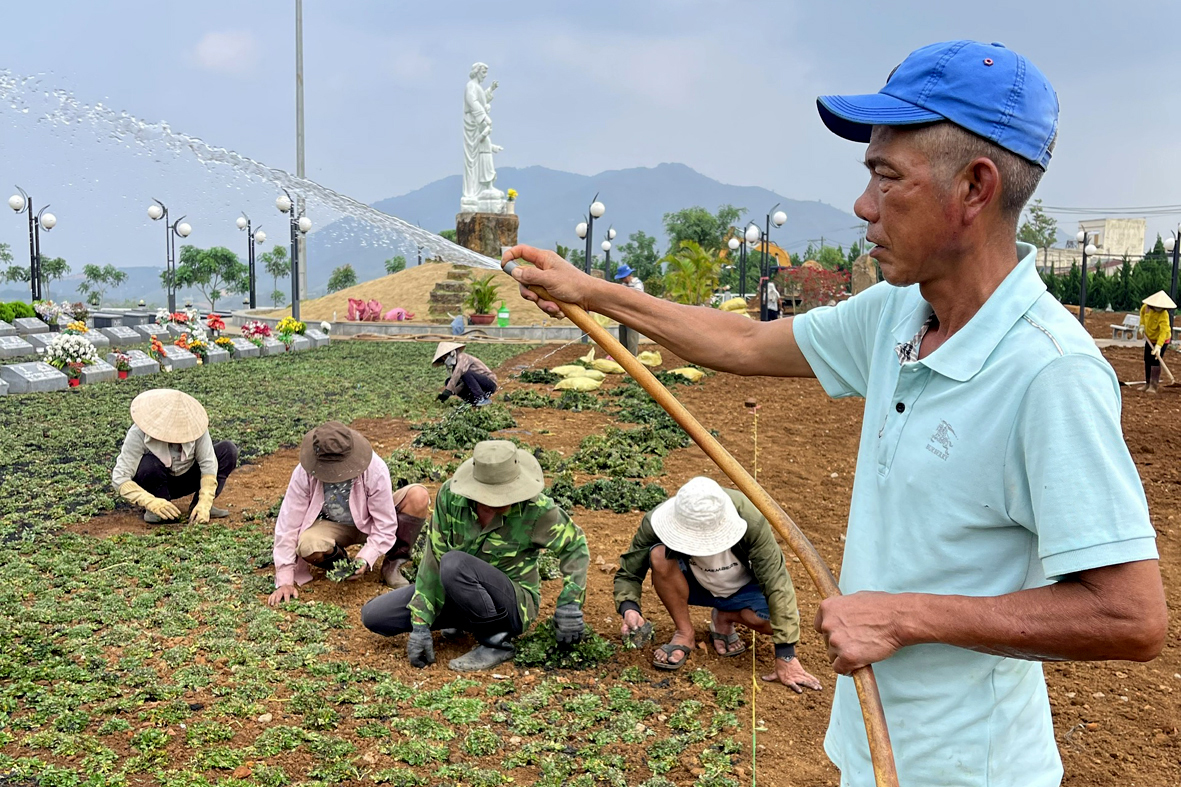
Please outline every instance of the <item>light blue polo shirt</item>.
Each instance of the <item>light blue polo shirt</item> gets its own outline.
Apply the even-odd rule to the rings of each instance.
[[[1037,587],[1086,569],[1158,557],[1143,488],[1121,432],[1119,382],[1076,319],[1047,292],[1034,267],[1035,247],[1018,243],[1021,260],[969,323],[923,360],[901,366],[894,347],[913,338],[932,311],[915,286],[898,288],[882,283],[834,307],[815,309],[794,319],[794,336],[826,392],[833,397],[861,396],[866,400],[840,585],[844,594],[863,590],[992,596]],[[1041,664],[940,645],[906,647],[875,667],[902,784],[911,787],[1052,787],[1063,778]],[[852,679],[839,676],[825,749],[842,773],[842,785],[873,787],[874,782],[865,731]]]

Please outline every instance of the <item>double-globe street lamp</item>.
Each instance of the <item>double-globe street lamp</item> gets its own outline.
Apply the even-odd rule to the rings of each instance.
[[[770,276],[770,243],[769,234],[772,223],[777,228],[783,226],[787,218],[785,211],[777,210],[779,202],[767,213],[765,230],[761,232],[756,224],[752,223],[747,229],[745,236],[749,243],[760,242],[761,249],[759,295],[760,299],[760,321],[766,321],[768,312],[767,295],[767,287]]]
[[[594,219],[603,217],[605,211],[605,205],[598,200],[597,192],[589,207],[589,215],[587,220],[576,225],[575,231],[578,238],[586,240],[584,270],[588,275],[591,271],[593,232]]]
[[[1172,272],[1170,292],[1170,298],[1176,303],[1178,283],[1178,270],[1181,253],[1181,226],[1179,226],[1177,231],[1172,233],[1164,242],[1166,252],[1172,254]]]
[[[299,267],[299,238],[311,230],[312,222],[306,215],[295,215],[303,209],[296,208],[289,193],[284,188],[284,193],[276,199],[275,205],[282,213],[289,214],[290,226],[292,301],[292,317],[296,320],[300,320]]]
[[[610,227],[605,234],[604,239],[601,244],[601,248],[605,254],[604,271],[604,279],[610,274],[610,254],[612,247],[612,242],[616,236],[616,231]]]
[[[265,243],[266,235],[261,227],[257,230],[252,230],[252,223],[248,216],[243,212],[236,220],[237,229],[247,231],[248,241],[248,295],[246,302],[251,310],[256,308],[256,287],[255,244]]]
[[[40,230],[50,231],[56,224],[56,215],[47,212],[48,204],[34,215],[33,200],[24,190],[17,186],[18,193],[10,197],[8,201],[9,206],[17,213],[27,212],[29,217],[30,259],[30,288],[32,301],[43,300],[41,285],[41,259],[39,238]]]
[[[730,251],[739,251],[738,273],[740,298],[747,298],[746,289],[747,254],[749,247],[759,240],[760,232],[757,226],[752,223],[745,228],[741,239],[737,237],[731,237],[727,244]]]
[[[1076,236],[1077,243],[1082,252],[1080,291],[1079,318],[1080,324],[1085,327],[1085,316],[1088,274],[1087,269],[1087,257],[1097,254],[1097,247],[1090,241],[1094,239],[1094,233],[1089,233],[1080,229]]]
[[[163,219],[166,227],[166,285],[168,300],[168,311],[173,314],[176,310],[176,254],[175,241],[176,237],[187,238],[191,233],[192,229],[191,225],[184,221],[184,216],[169,224],[167,207],[157,199],[153,198],[154,204],[149,206],[147,211],[149,218],[155,221]]]

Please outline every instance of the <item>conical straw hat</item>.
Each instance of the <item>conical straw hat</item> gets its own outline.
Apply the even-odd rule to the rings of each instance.
[[[437,364],[447,355],[454,350],[465,348],[465,343],[449,342],[439,342],[437,349],[431,364]]]
[[[1144,299],[1142,303],[1150,307],[1161,309],[1176,309],[1177,307],[1173,300],[1162,290],[1161,290]]]
[[[195,441],[208,430],[208,416],[206,410],[195,398],[183,392],[171,389],[154,389],[139,394],[133,401],[130,408],[132,420],[146,435],[160,441],[170,443],[186,443]]]

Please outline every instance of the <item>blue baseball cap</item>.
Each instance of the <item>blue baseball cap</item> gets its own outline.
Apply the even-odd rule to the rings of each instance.
[[[628,264],[624,263],[619,266],[615,273],[614,278],[617,281],[633,274],[634,272],[632,268]]]
[[[1027,59],[997,43],[987,44],[966,40],[930,44],[911,53],[890,75],[879,93],[866,95],[822,96],[816,100],[819,112],[828,129],[847,140],[868,143],[873,125],[907,126],[947,120],[1045,169],[1051,157],[1051,145],[1057,132],[1059,106],[1055,91],[1046,77]]]

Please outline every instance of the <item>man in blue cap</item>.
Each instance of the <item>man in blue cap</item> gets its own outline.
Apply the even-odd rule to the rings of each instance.
[[[614,277],[616,281],[640,292],[645,292],[643,282],[635,274],[634,270],[627,264],[623,262],[616,271]]]
[[[896,68],[876,95],[822,96],[817,102],[825,125],[844,138],[865,143],[869,184],[854,205],[886,281],[834,306],[768,324],[655,299],[586,278],[555,255],[520,246],[504,255],[535,262],[512,272],[518,280],[632,326],[690,362],[743,375],[815,376],[831,396],[865,398],[864,417],[840,583],[844,595],[821,602],[815,621],[837,674],[874,664],[902,784],[1050,787],[1062,778],[1041,661],[1126,659],[1146,662],[1160,653],[1167,631],[1167,613],[1146,498],[1121,432],[1119,382],[1079,323],[1046,290],[1035,270],[1036,248],[1014,240],[1019,216],[1047,167],[1057,134],[1058,102],[1051,84],[1030,61],[1001,45],[955,40],[918,49]],[[850,787],[874,784],[863,722],[851,679],[838,678],[826,748]]]

